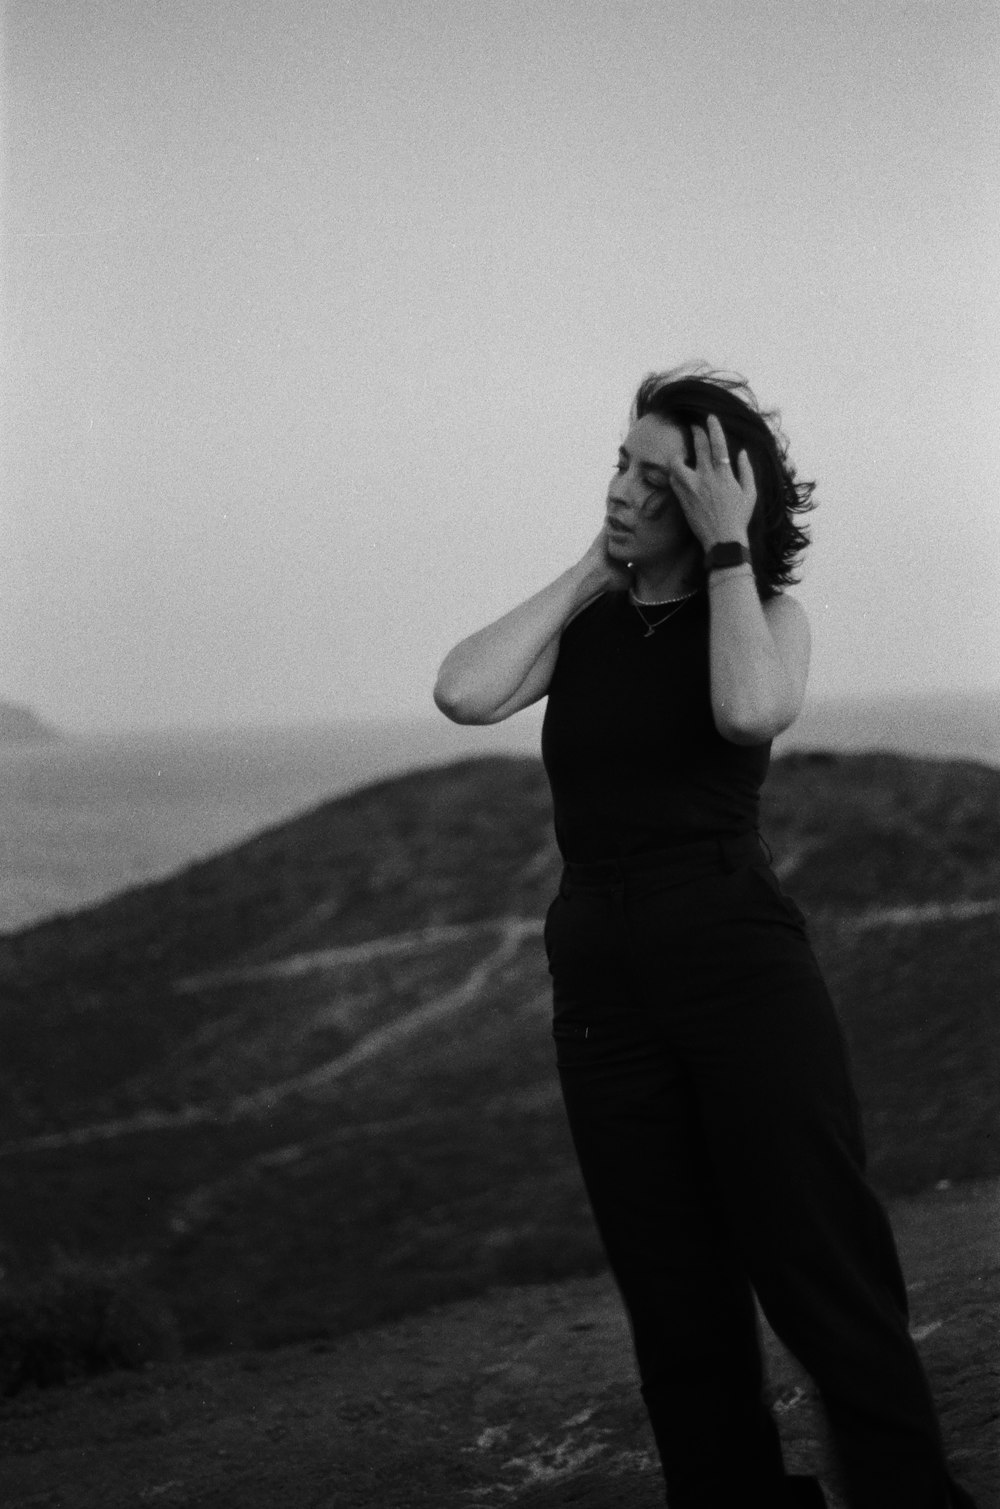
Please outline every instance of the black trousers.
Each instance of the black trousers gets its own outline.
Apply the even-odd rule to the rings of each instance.
[[[715,1509],[822,1500],[817,1486],[785,1478],[777,1429],[762,1400],[762,1365],[753,1293],[777,1335],[810,1373],[821,1395],[851,1509],[941,1509],[971,1502],[948,1477],[934,1406],[908,1327],[906,1291],[888,1218],[865,1179],[863,1138],[841,1030],[797,908],[783,893],[754,834],[741,839],[712,840],[632,861],[567,866],[546,920],[545,941],[554,990],[553,1035],[569,1123],[595,1219],[631,1323],[641,1385],[666,1479],[670,1509]]]

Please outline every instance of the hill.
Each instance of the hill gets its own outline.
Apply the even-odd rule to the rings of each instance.
[[[24,705],[0,700],[0,744],[21,744],[53,742],[60,737],[56,730],[46,723],[31,709]]]
[[[159,878],[233,845],[315,803],[425,765],[453,763],[471,755],[537,755],[544,707],[540,704],[497,726],[458,726],[437,715],[368,723],[337,723],[266,728],[189,728],[73,734],[51,743],[7,745],[0,791],[0,823],[4,836],[0,877],[0,932],[21,929],[61,912],[93,906],[115,893]],[[808,700],[800,720],[776,742],[775,754],[818,748],[853,754],[878,750],[922,757],[973,760],[1000,766],[1000,694],[942,693]]]
[[[796,749],[815,748],[846,752],[884,750],[937,759],[965,758],[1000,765],[1000,690],[992,693],[955,690],[939,690],[925,693],[859,693],[815,699],[808,697],[803,711],[791,728],[776,741],[776,752],[783,753]]]
[[[327,803],[214,858],[89,910],[0,939],[1,1222],[4,1265],[15,1275],[44,1262],[53,1248],[135,1257],[174,1306],[188,1346],[203,1349],[331,1337],[506,1283],[543,1283],[603,1266],[558,1103],[547,1024],[548,982],[539,934],[558,874],[544,773],[535,759],[491,758],[414,772]],[[780,871],[806,912],[847,1029],[870,1133],[873,1178],[889,1194],[1000,1172],[996,1012],[1000,974],[1000,772],[973,764],[877,756],[792,755],[775,762],[762,823]]]

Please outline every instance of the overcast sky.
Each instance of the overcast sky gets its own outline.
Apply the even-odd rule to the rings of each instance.
[[[939,687],[1000,688],[1000,501],[997,488],[1000,7],[987,0],[73,0],[8,0],[4,13],[4,421],[0,692],[71,726],[284,721],[429,713],[434,670],[451,643],[542,585],[586,549],[601,521],[604,493],[635,385],[646,372],[698,357],[747,375],[763,402],[779,406],[800,474],[819,483],[800,596],[814,622],[813,694]]]

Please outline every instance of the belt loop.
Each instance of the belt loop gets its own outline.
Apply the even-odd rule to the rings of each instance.
[[[756,834],[757,839],[765,854],[769,865],[773,865],[773,854],[767,842],[758,830]]]

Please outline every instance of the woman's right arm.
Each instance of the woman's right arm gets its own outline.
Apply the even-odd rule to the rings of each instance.
[[[557,657],[561,632],[572,618],[605,590],[622,590],[628,584],[628,573],[607,557],[603,529],[583,558],[543,589],[494,622],[461,641],[447,655],[440,668],[434,690],[435,704],[452,721],[462,724],[485,724],[499,722],[541,698],[547,691]]]

